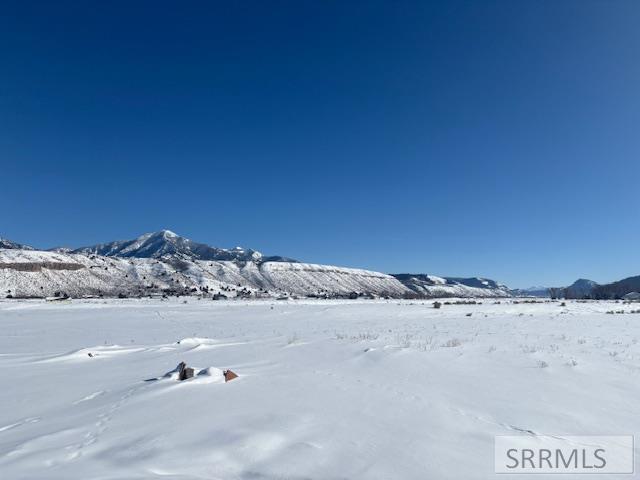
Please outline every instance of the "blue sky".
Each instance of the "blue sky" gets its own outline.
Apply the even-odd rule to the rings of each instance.
[[[640,273],[638,186],[640,142],[640,3],[636,1],[509,1],[332,2],[5,2],[0,17],[0,236],[42,247],[91,244],[168,228],[193,239],[224,247],[240,245],[307,261],[369,268],[389,272],[425,272],[446,275],[484,275],[514,286],[566,284],[581,276],[604,282]]]

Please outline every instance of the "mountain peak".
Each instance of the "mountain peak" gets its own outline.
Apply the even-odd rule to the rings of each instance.
[[[177,237],[184,238],[170,230],[163,229],[158,231],[148,232],[141,235],[136,239],[160,238],[175,238]]]
[[[34,248],[30,246],[22,244],[0,237],[0,249],[14,249],[33,250]]]
[[[241,248],[227,249],[219,248],[196,242],[181,236],[170,230],[164,229],[159,231],[146,233],[132,240],[111,242],[77,249],[72,253],[94,254],[108,256],[125,257],[158,258],[169,256],[175,256],[193,260],[232,261],[254,261],[258,262],[264,260],[261,253],[254,250]]]
[[[590,298],[595,288],[598,287],[598,283],[594,281],[587,279],[582,278],[577,280],[571,285],[564,289],[564,294],[565,298]]]

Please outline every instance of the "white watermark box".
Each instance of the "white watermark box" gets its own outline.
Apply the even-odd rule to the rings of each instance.
[[[634,474],[634,437],[630,435],[606,436],[561,436],[520,435],[516,436],[495,436],[495,473],[542,474]]]

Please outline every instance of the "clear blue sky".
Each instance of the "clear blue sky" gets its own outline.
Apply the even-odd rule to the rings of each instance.
[[[294,1],[154,2],[4,2],[0,10],[0,236],[42,247],[91,244],[168,228],[193,239],[224,247],[240,245],[313,262],[362,267],[389,272],[425,272],[446,275],[485,275],[515,286],[566,284],[583,275],[602,282],[640,273],[638,186],[640,178],[640,2],[634,0],[381,2],[375,1]]]

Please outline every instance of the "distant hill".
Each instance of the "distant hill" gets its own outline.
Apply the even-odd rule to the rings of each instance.
[[[579,299],[592,298],[594,289],[599,285],[596,282],[588,279],[578,279],[570,286],[565,288],[564,294],[564,298],[571,299]]]
[[[579,299],[621,299],[623,296],[633,292],[640,292],[640,276],[633,276],[625,279],[607,284],[599,284],[594,281],[586,279],[580,279],[576,281],[571,285],[567,287],[553,288],[550,289],[552,295],[556,298]]]
[[[542,286],[536,286],[522,289],[516,289],[510,290],[514,296],[525,297],[539,297],[543,298],[546,297],[550,297],[550,288]]]
[[[418,296],[435,297],[506,297],[511,296],[509,289],[505,286],[498,283],[493,280],[480,277],[461,278],[457,277],[441,277],[424,273],[418,274],[403,273],[401,274],[393,274],[400,282]]]
[[[640,276],[632,276],[619,281],[602,285],[597,285],[593,290],[592,294],[593,298],[602,299],[621,299],[623,296],[633,292],[640,292]]]

